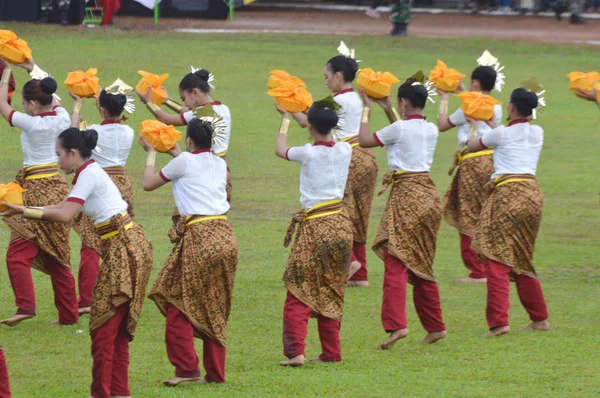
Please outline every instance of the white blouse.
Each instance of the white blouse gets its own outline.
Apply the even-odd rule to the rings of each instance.
[[[227,166],[225,161],[207,149],[199,149],[192,153],[184,152],[172,160],[158,173],[165,182],[173,181],[172,189],[177,209],[182,216],[195,215],[215,216],[227,213],[230,207],[227,200],[226,185]]]
[[[540,154],[543,144],[543,129],[536,125],[531,125],[527,119],[518,119],[510,122],[508,126],[500,126],[488,132],[480,138],[480,143],[487,148],[494,148],[494,153],[493,157],[495,172],[491,177],[493,179],[504,174],[522,174],[535,175]]]
[[[343,142],[336,143],[332,141],[328,142],[319,141],[313,145],[307,144],[301,147],[288,148],[286,158],[291,161],[295,161],[301,163],[300,178],[300,203],[307,210],[316,205],[331,200],[343,200],[352,153],[352,148],[350,144]]]
[[[13,110],[10,114],[8,120],[11,126],[19,128],[22,130],[20,138],[23,155],[23,167],[45,164],[55,163],[59,160],[56,154],[55,143],[58,135],[70,127],[71,122],[68,112],[60,106],[55,106],[52,112],[43,113],[36,116],[32,116]]]
[[[132,128],[117,121],[111,120],[105,120],[99,125],[93,125],[88,128],[98,131],[98,141],[97,145],[101,152],[93,151],[92,157],[101,168],[120,166],[125,167],[134,139],[134,132]]]
[[[471,127],[463,110],[460,108],[447,118],[452,126],[453,127],[457,127],[458,145],[458,149],[460,150],[464,148],[470,136]],[[480,121],[478,123],[478,129],[477,136],[480,137],[492,129],[486,122]],[[497,124],[502,124],[502,105],[494,105],[494,119]]]
[[[438,137],[438,129],[436,125],[426,121],[423,116],[413,115],[402,121],[397,121],[390,125],[374,133],[374,137],[380,146],[386,146],[389,169],[396,171],[402,170],[412,172],[430,172]]]
[[[336,140],[340,140],[358,135],[360,127],[362,115],[363,103],[359,95],[352,88],[340,91],[333,96],[333,100],[341,106],[340,117],[343,121],[342,125],[340,127],[333,130],[333,135]]]
[[[105,171],[94,161],[90,160],[80,167],[77,171],[73,182],[74,186],[66,201],[80,203],[82,206],[81,211],[92,219],[95,225],[101,223],[109,221],[114,215],[121,214],[127,210],[128,206],[122,197],[120,191]]]
[[[225,125],[224,142],[216,145],[211,150],[216,154],[225,154],[228,149],[231,133],[231,116],[229,108],[225,105],[217,101],[215,101],[210,103],[217,114],[222,117]],[[193,111],[188,111],[180,115],[181,119],[184,125],[187,125],[191,119],[193,119],[195,116]]]

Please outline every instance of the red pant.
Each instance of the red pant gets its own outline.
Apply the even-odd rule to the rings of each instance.
[[[440,332],[446,330],[442,317],[438,287],[436,282],[428,281],[418,277],[413,273],[398,259],[390,255],[386,251],[384,280],[382,313],[381,317],[384,330],[389,333],[401,329],[407,328],[406,305],[406,293],[409,274],[413,283],[413,298],[416,311],[423,326],[427,332]]]
[[[354,274],[352,276],[349,280],[358,281],[368,281],[368,274],[366,262],[366,244],[360,244],[354,243],[352,250],[352,261],[357,261],[361,263],[361,268]]]
[[[92,333],[92,344],[91,348],[93,360],[92,373],[93,380],[91,386],[91,394],[93,398],[109,398],[114,395],[121,396],[129,396],[130,392],[128,382],[128,372],[130,360],[129,355],[129,335],[127,331],[127,320],[129,309],[129,304],[128,302],[117,307],[116,314],[103,325]]]
[[[463,234],[459,234],[460,240],[460,249],[463,262],[465,266],[470,271],[469,278],[479,279],[486,278],[486,269],[485,264],[480,263],[477,253],[471,247],[472,237]]]
[[[92,249],[83,245],[81,246],[80,255],[81,259],[79,267],[78,280],[79,297],[78,306],[79,308],[90,307],[94,288],[98,276],[99,270],[100,255]]]
[[[15,295],[15,303],[17,307],[17,314],[36,314],[35,291],[31,271],[32,264],[39,252],[39,247],[31,241],[21,239],[11,242],[8,248],[6,259],[10,281]],[[45,266],[50,275],[53,288],[55,305],[58,311],[58,319],[61,324],[72,324],[78,321],[77,302],[74,279],[70,270],[60,264],[54,257],[42,252],[41,256]]]
[[[200,377],[199,362],[194,343],[194,330],[193,326],[185,315],[176,307],[169,303],[167,311],[165,338],[168,358],[171,363],[176,369],[175,376],[185,378]],[[225,383],[225,378],[226,348],[222,346],[218,342],[204,337],[203,342],[203,365],[206,373],[205,378],[206,382]]]
[[[6,360],[2,349],[0,347],[0,398],[10,398],[11,394],[9,384],[9,380],[6,362]]]
[[[288,291],[286,300],[284,305],[283,326],[283,337],[284,355],[289,358],[292,358],[299,355],[305,355],[305,342],[307,335],[307,327],[309,318],[312,310]],[[322,361],[331,362],[338,362],[342,360],[340,342],[340,330],[341,324],[339,321],[319,315],[317,317],[319,336],[322,348],[322,352],[319,357]]]
[[[488,260],[487,272],[488,284],[487,282],[488,292],[487,299],[486,316],[489,328],[492,329],[509,325],[508,320],[510,281],[510,275],[513,268],[493,260]],[[532,321],[537,322],[546,320],[549,316],[539,280],[525,275],[514,274],[515,281],[519,297],[522,304],[528,313]]]

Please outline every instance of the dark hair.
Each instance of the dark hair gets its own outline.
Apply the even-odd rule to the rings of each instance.
[[[96,147],[98,139],[98,134],[96,130],[90,129],[83,131],[73,127],[62,132],[58,137],[61,143],[61,147],[68,151],[75,149],[79,151],[82,158],[87,159],[91,157],[92,150]]]
[[[187,136],[192,140],[197,149],[210,149],[212,145],[213,128],[211,124],[198,118],[194,118],[188,123],[186,132]]]
[[[334,110],[329,106],[325,104],[315,103],[310,108],[307,115],[307,119],[316,132],[322,135],[326,135],[330,133],[333,128],[337,126],[339,120],[338,116]]]
[[[486,91],[488,92],[494,90],[497,74],[493,67],[489,66],[479,66],[474,69],[471,75],[471,80],[477,80],[480,84],[482,91]]]
[[[351,82],[355,79],[356,73],[359,69],[356,60],[340,55],[332,58],[327,62],[327,64],[333,73],[342,72],[345,82]]]
[[[417,81],[413,78],[409,78],[406,82],[401,85],[398,90],[398,100],[403,98],[409,101],[414,108],[423,109],[425,106],[428,97],[428,93],[426,88],[421,84],[413,84]]]
[[[180,90],[190,91],[196,88],[205,93],[209,93],[210,87],[208,81],[210,75],[209,71],[204,69],[200,69],[193,73],[188,73],[181,81],[179,85]]]
[[[104,108],[108,112],[111,117],[119,117],[123,113],[124,107],[127,103],[127,96],[123,94],[110,94],[103,90],[102,90],[99,96],[99,105]]]
[[[27,82],[23,87],[22,95],[25,100],[30,101],[36,101],[40,103],[40,105],[45,106],[52,104],[53,100],[52,94],[56,92],[57,88],[57,84],[55,80],[51,77],[47,77],[41,80],[34,79]]]
[[[538,98],[536,94],[527,90],[523,88],[518,88],[513,91],[511,95],[510,102],[517,110],[520,116],[527,117],[533,114],[533,109],[537,108],[538,104]]]

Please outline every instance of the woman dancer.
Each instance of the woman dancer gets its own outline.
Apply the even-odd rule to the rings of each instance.
[[[437,234],[442,219],[442,207],[437,188],[429,175],[438,136],[437,127],[432,123],[426,122],[422,112],[428,97],[426,88],[409,78],[398,90],[398,111],[406,116],[404,121],[399,120],[371,135],[369,131],[370,106],[374,101],[363,93],[364,108],[359,138],[361,147],[386,146],[389,167],[393,170],[384,177],[384,188],[392,187],[373,247],[374,252],[384,261],[385,266],[382,317],[382,324],[389,337],[380,347],[388,350],[400,339],[405,338],[408,334],[406,314],[406,290],[408,281],[414,286],[413,293],[415,308],[423,326],[428,333],[423,340],[422,344],[431,344],[445,337],[446,329],[443,322],[438,288],[432,268],[435,254]],[[390,97],[376,101],[389,113],[393,108]]]
[[[57,160],[54,143],[60,132],[69,127],[69,114],[54,99],[52,95],[57,90],[57,85],[53,78],[36,79],[30,80],[24,85],[22,94],[25,114],[14,110],[8,102],[8,84],[12,71],[10,65],[0,58],[0,62],[4,65],[0,90],[0,112],[10,125],[21,129],[21,144],[24,158],[23,167],[16,176],[15,182],[22,186],[26,191],[23,197],[26,206],[43,206],[59,204],[69,191],[67,181],[58,173]],[[52,222],[40,224],[26,219],[19,215],[3,219],[11,229],[11,236],[6,258],[9,276],[15,297],[17,310],[15,315],[0,322],[8,326],[13,326],[36,315],[35,291],[31,271],[31,266],[50,275],[54,292],[55,302],[58,312],[58,320],[53,324],[72,324],[78,321],[76,292],[74,279],[70,269],[70,258],[69,237],[70,225]],[[29,60],[22,66],[29,71],[33,70],[34,62]]]
[[[231,225],[226,215],[230,207],[227,200],[226,185],[226,162],[211,152],[213,130],[210,124],[195,117],[188,122],[186,141],[187,152],[182,152],[177,145],[168,153],[174,157],[158,174],[154,170],[155,150],[141,137],[140,144],[148,153],[148,161],[144,173],[144,190],[152,191],[168,183],[173,182],[173,194],[180,217],[178,222],[169,235],[175,246],[158,276],[149,295],[166,319],[165,339],[168,358],[175,368],[175,377],[164,381],[164,385],[175,386],[183,382],[225,383],[226,333],[238,260],[238,244]],[[194,343],[194,336],[203,340],[203,362],[206,375],[202,379]]]
[[[522,88],[513,91],[507,110],[509,122],[508,126],[497,126],[494,121],[489,122],[494,129],[487,132],[480,138],[473,137],[468,140],[469,151],[474,152],[494,148],[493,156],[495,172],[492,177],[493,188],[485,203],[479,218],[474,241],[476,249],[487,258],[487,284],[488,290],[486,316],[490,332],[485,336],[496,336],[508,333],[510,329],[508,319],[510,280],[514,279],[519,297],[532,322],[524,329],[541,330],[549,330],[548,312],[540,284],[533,263],[534,246],[542,216],[543,197],[535,176],[538,162],[543,143],[543,131],[539,126],[530,124],[528,118],[538,105],[537,95]]]

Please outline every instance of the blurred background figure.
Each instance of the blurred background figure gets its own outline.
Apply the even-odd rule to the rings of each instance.
[[[391,36],[398,36],[402,37],[407,36],[407,28],[410,21],[412,5],[412,0],[395,0],[392,5],[391,10],[390,19],[393,25],[393,30],[388,34]]]
[[[41,0],[40,4],[41,8],[41,12],[39,17],[36,23],[47,23],[49,15],[55,5],[60,13],[60,21],[62,25],[66,25],[69,23],[68,18],[68,13],[71,0]]]
[[[552,7],[555,13],[557,21],[562,21],[562,13],[566,12],[567,10],[571,12],[571,15],[569,19],[569,23],[574,24],[586,24],[587,22],[581,17],[581,13],[583,12],[585,4],[585,0],[556,0]]]
[[[377,7],[381,6],[384,1],[385,0],[372,0],[370,7],[366,10],[366,15],[372,18],[380,18],[381,16],[377,11]]]
[[[596,0],[590,0],[589,3],[587,11],[587,13],[594,13],[599,11],[598,2],[600,1]]]

